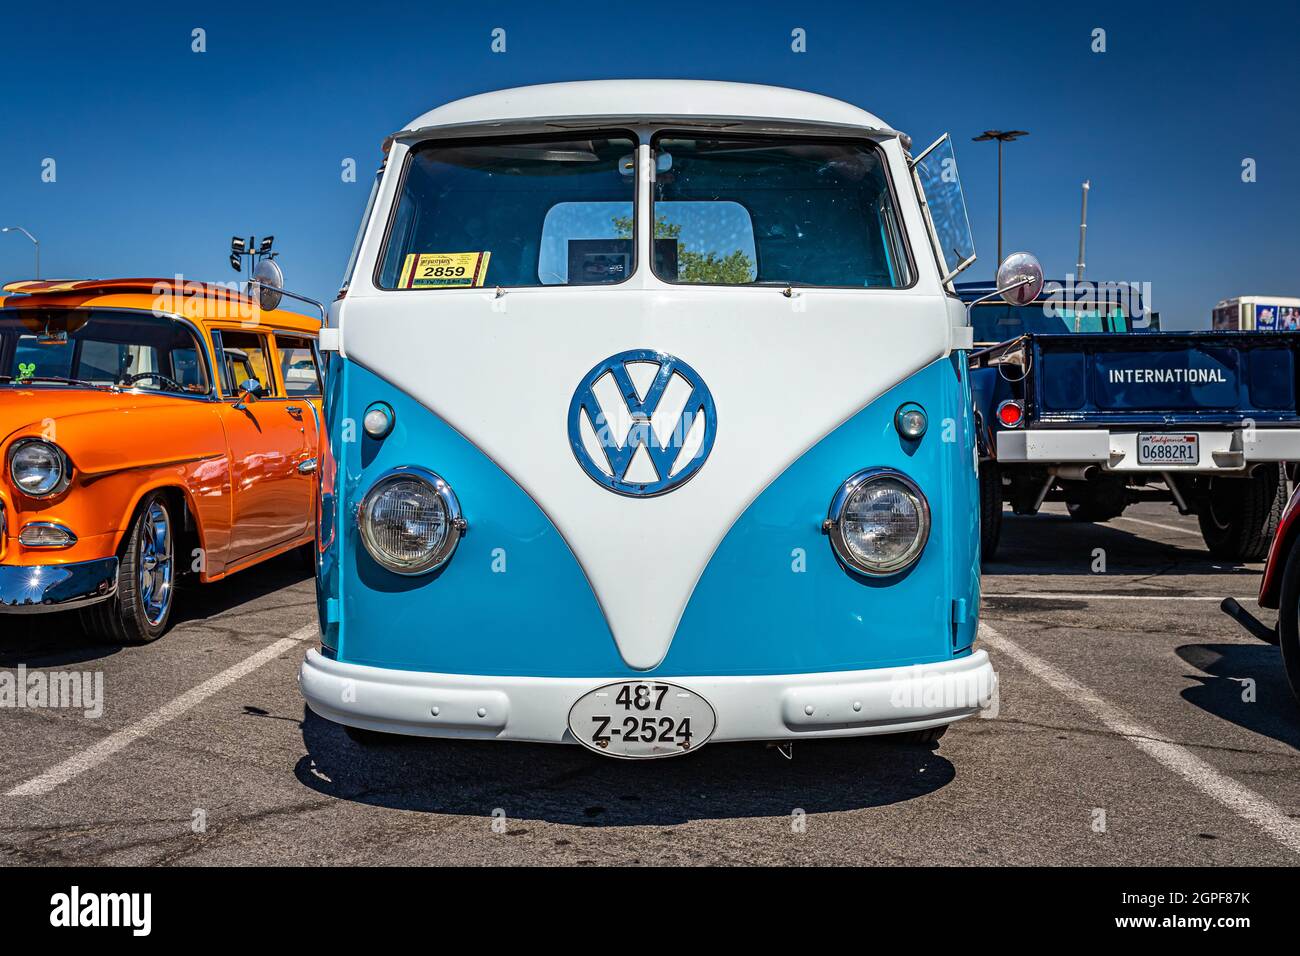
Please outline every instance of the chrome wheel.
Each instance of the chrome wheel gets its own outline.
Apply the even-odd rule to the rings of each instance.
[[[173,567],[172,536],[168,511],[161,501],[151,501],[141,518],[138,569],[138,592],[142,608],[150,625],[157,626],[166,618],[172,598],[173,588]]]

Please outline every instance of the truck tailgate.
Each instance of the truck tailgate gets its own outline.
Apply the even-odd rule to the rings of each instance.
[[[1155,332],[1151,333],[1029,335],[1029,417],[1042,424],[1096,421],[1119,423],[1192,423],[1238,422],[1249,417],[1263,425],[1297,421],[1297,349],[1300,345],[1300,333]]]

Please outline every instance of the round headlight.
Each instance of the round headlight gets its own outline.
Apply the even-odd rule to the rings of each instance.
[[[48,496],[62,490],[66,486],[67,472],[64,455],[58,447],[41,439],[28,439],[16,443],[11,451],[9,467],[12,480],[22,494],[34,497]]]
[[[899,573],[915,563],[925,546],[930,528],[930,516],[927,500],[917,485],[901,473],[885,469],[868,469],[854,475],[843,484],[832,502],[826,528],[834,550],[841,560],[859,572],[873,576],[885,576]]]
[[[456,497],[446,482],[431,472],[411,467],[403,467],[383,475],[363,498],[358,513],[358,522],[364,547],[379,564],[399,574],[414,575],[436,570],[449,560],[466,528]]]

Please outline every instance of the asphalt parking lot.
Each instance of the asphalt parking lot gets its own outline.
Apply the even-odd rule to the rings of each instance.
[[[365,750],[333,725],[306,712],[294,681],[298,662],[314,637],[313,586],[293,559],[281,559],[217,585],[186,593],[174,631],[150,647],[95,646],[57,616],[2,622],[0,669],[102,670],[106,705],[97,720],[63,708],[0,709],[0,861],[9,864],[606,864],[789,863],[1293,865],[1300,861],[1300,710],[1288,693],[1277,649],[1255,641],[1218,610],[1219,599],[1234,595],[1252,611],[1262,566],[1218,565],[1205,553],[1193,519],[1148,503],[1103,526],[1072,524],[1058,508],[1034,518],[1006,517],[1001,558],[984,568],[985,645],[1002,679],[997,715],[958,723],[933,750],[863,740],[798,743],[790,760],[761,745],[712,745],[682,759],[633,763],[605,760],[580,748],[416,740]]]

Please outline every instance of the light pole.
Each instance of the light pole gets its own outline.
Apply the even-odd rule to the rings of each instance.
[[[1080,232],[1078,261],[1076,268],[1076,281],[1082,283],[1086,264],[1085,261],[1088,197],[1090,189],[1090,180],[1085,180],[1082,184],[1082,202]]]
[[[1007,131],[987,130],[980,135],[973,138],[975,142],[994,140],[998,141],[998,193],[997,206],[998,210],[997,245],[997,264],[1002,263],[1003,199],[1003,144],[1028,135],[1028,131],[1018,130]]]
[[[255,267],[260,260],[265,257],[274,258],[272,251],[274,236],[264,236],[259,244],[254,236],[250,236],[247,240],[238,236],[231,238],[231,252],[228,260],[236,273],[242,273],[244,257],[248,257],[248,263],[250,280],[254,277]]]
[[[19,225],[0,228],[0,233],[19,232],[26,236],[35,245],[35,279],[40,279],[40,246],[39,241],[27,230]]]

